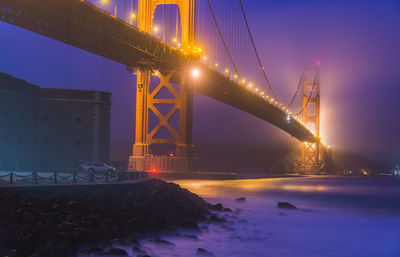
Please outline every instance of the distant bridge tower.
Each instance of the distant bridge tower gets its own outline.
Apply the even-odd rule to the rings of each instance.
[[[192,123],[193,101],[193,91],[190,83],[189,72],[186,70],[162,70],[156,71],[149,69],[137,70],[137,89],[135,142],[133,146],[133,153],[129,160],[129,170],[148,171],[153,169],[173,171],[189,171],[191,168],[192,152]],[[196,0],[138,0],[138,28],[150,34],[152,33],[153,17],[157,5],[169,4],[173,4],[178,6],[180,12],[181,22],[181,35],[182,49],[187,49],[194,46],[195,30],[195,4]],[[167,156],[156,156],[151,154],[150,147],[153,144],[171,144],[176,146],[175,155]],[[171,118],[179,113],[179,128],[177,132],[170,122]],[[160,81],[153,91],[150,88],[150,79],[152,75],[158,77]],[[158,119],[158,123],[152,130],[150,127],[150,110]],[[173,95],[173,99],[160,99],[160,92],[167,90]],[[173,138],[163,138],[157,135],[163,128],[168,130]],[[163,105],[174,105],[165,116],[159,108]],[[172,77],[179,81],[179,90],[176,90],[171,84]]]
[[[304,71],[302,110],[302,120],[314,133],[318,140],[320,139],[320,75],[318,69],[310,69]],[[313,142],[302,142],[302,159],[301,168],[304,173],[309,174],[318,174],[320,171],[320,143],[319,141],[315,143]]]

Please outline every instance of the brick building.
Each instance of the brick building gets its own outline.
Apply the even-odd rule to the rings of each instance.
[[[86,90],[75,90],[42,88],[0,72],[0,170],[32,170],[73,169],[81,160],[100,161],[109,161],[111,93]]]

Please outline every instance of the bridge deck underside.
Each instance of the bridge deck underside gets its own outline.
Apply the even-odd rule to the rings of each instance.
[[[201,70],[201,82],[193,88],[199,93],[220,101],[251,114],[276,126],[302,141],[315,141],[313,134],[300,123],[293,119],[289,123],[286,118],[286,113],[235,82],[205,65],[188,58],[179,51],[156,38],[119,19],[92,5],[80,0],[0,0],[0,20],[90,52],[130,67],[145,69],[164,70],[175,70],[180,71],[194,65]]]

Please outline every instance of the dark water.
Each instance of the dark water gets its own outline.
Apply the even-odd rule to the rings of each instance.
[[[224,181],[192,180],[183,180],[175,182],[213,203],[219,202],[234,211],[230,213],[220,213],[228,222],[224,224],[200,224],[201,232],[180,231],[182,234],[189,233],[197,236],[199,240],[193,240],[180,236],[164,234],[161,238],[174,242],[175,246],[164,246],[155,244],[145,238],[140,239],[143,248],[151,257],[197,257],[196,252],[198,248],[203,248],[213,253],[214,257],[285,257],[289,256],[304,257],[400,257],[400,179],[392,177],[301,177],[297,178],[249,179]],[[277,208],[277,201],[287,201],[297,206],[300,210],[283,210]],[[245,202],[234,201],[238,197],[247,197]],[[137,255],[127,249],[131,257]]]

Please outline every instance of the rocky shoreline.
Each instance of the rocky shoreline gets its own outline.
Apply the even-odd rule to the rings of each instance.
[[[198,196],[173,183],[168,183],[161,180],[152,179],[147,181],[131,184],[121,184],[66,186],[16,187],[0,188],[0,256],[14,256],[49,257],[103,254],[110,256],[127,256],[124,250],[111,247],[116,244],[129,244],[137,250],[139,256],[147,256],[141,249],[136,237],[143,234],[156,234],[160,231],[179,227],[199,230],[197,223],[201,221],[219,222],[223,220],[212,211],[229,211],[220,204],[211,205]],[[162,239],[155,237],[155,242],[166,243]]]

